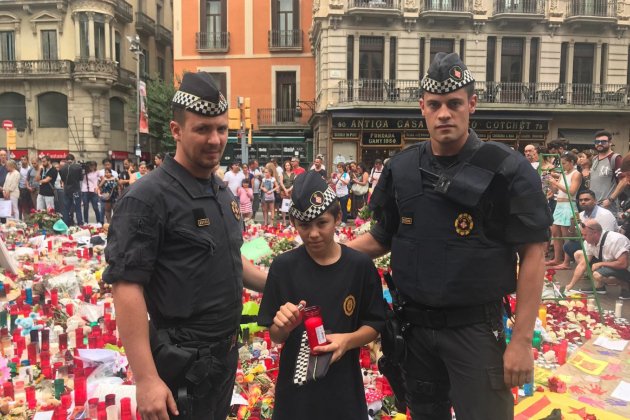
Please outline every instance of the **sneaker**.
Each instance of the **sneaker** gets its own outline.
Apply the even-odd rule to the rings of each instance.
[[[603,284],[601,287],[595,288],[595,293],[599,294],[603,294],[602,295],[607,293],[605,284],[604,286]],[[586,294],[593,294],[593,289],[590,287],[586,287],[588,288],[583,288],[579,289],[579,292]]]
[[[625,289],[621,289],[620,296],[619,294],[619,299],[624,300],[630,300],[630,290]]]

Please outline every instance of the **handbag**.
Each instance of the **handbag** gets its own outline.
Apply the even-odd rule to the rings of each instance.
[[[361,185],[355,182],[352,186],[351,190],[354,195],[360,196],[364,195],[368,192],[369,186],[367,183],[365,185]]]

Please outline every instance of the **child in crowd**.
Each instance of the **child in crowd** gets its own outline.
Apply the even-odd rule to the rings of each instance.
[[[278,189],[278,184],[276,180],[272,175],[270,169],[264,168],[264,177],[261,186],[261,190],[263,194],[262,206],[263,212],[263,225],[269,225],[273,224],[275,216],[274,206],[275,202],[275,193]]]
[[[258,324],[270,327],[270,336],[275,343],[284,343],[275,394],[274,420],[293,419],[316,419],[333,418],[362,420],[368,418],[363,381],[359,363],[359,347],[375,340],[384,324],[384,307],[380,279],[374,264],[368,256],[334,241],[335,230],[341,219],[341,209],[335,194],[318,172],[310,171],[295,180],[289,217],[303,241],[303,245],[276,257],[271,264],[258,317]],[[333,333],[326,335],[327,344],[315,347],[317,353],[332,352],[330,368],[323,378],[299,386],[294,383],[293,376],[304,329],[299,304],[320,306],[324,327]],[[334,407],[329,406],[334,400]]]
[[[252,215],[252,211],[253,191],[250,187],[250,182],[249,178],[242,180],[241,186],[237,188],[237,195],[239,199],[240,207],[240,212],[245,222],[250,219]]]

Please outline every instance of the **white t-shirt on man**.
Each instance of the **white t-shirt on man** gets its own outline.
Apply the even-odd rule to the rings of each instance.
[[[244,172],[240,171],[235,173],[231,170],[226,172],[223,179],[227,184],[228,187],[232,192],[235,197],[237,194],[237,189],[242,186],[242,182],[245,178]]]
[[[603,262],[608,262],[617,260],[623,253],[630,251],[630,240],[625,235],[615,232],[609,231],[603,246],[602,253]],[[604,236],[604,232],[603,232],[599,242],[595,246],[585,242],[586,253],[588,257],[594,257],[599,258],[601,240]]]

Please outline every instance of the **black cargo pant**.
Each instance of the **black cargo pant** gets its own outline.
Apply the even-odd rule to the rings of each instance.
[[[511,392],[504,383],[503,372],[503,356],[505,345],[501,319],[491,322],[480,323],[456,328],[432,329],[413,325],[406,338],[406,356],[403,366],[403,373],[407,387],[407,401],[413,420],[451,420],[450,407],[454,408],[458,420],[512,420],[514,405]]]

